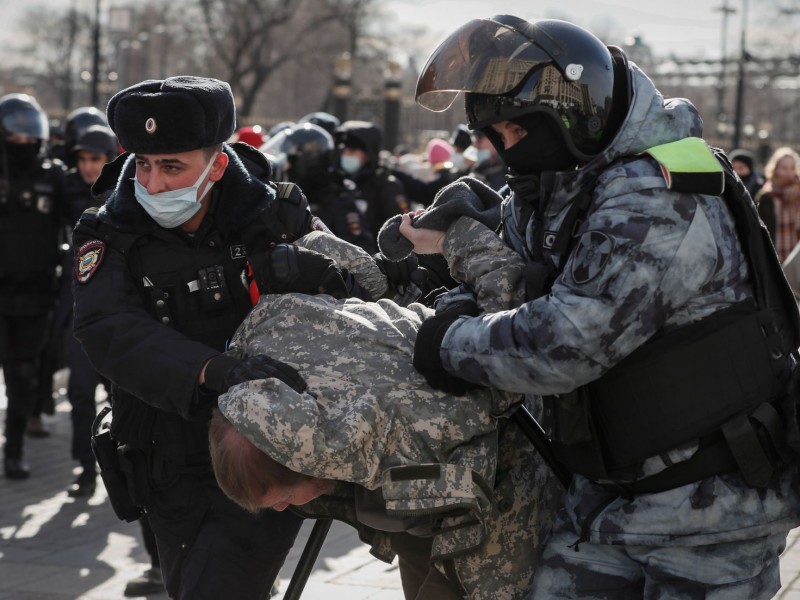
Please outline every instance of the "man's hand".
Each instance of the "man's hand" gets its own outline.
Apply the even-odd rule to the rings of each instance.
[[[403,214],[399,228],[399,232],[413,244],[415,253],[420,254],[441,254],[443,251],[443,245],[445,236],[445,232],[432,229],[422,228],[418,228],[414,226],[414,217],[425,213],[424,209],[421,210]]]
[[[341,272],[332,259],[320,253],[291,244],[279,244],[267,252],[248,257],[259,292],[273,294],[293,292],[311,294],[327,293],[337,298],[344,298],[348,296],[348,290]]]
[[[207,362],[201,375],[201,382],[206,388],[221,394],[227,392],[231,386],[247,381],[274,378],[280,379],[299,393],[304,392],[307,386],[304,380],[294,368],[280,361],[265,355],[257,355],[241,359],[237,359],[227,355],[218,355]]]
[[[418,332],[414,348],[413,365],[425,378],[429,385],[434,388],[455,395],[460,396],[481,386],[457,377],[444,369],[440,355],[441,344],[449,327],[461,316],[477,316],[479,312],[477,306],[473,303],[465,302],[433,316],[423,322]]]

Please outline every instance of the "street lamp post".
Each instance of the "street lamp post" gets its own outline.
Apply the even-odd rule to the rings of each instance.
[[[742,15],[741,42],[737,88],[735,115],[734,132],[732,143],[732,148],[737,148],[740,146],[743,123],[745,85],[746,63],[749,57],[746,46],[746,36],[748,9],[748,0],[742,0]]]
[[[384,147],[391,150],[398,144],[400,113],[400,92],[401,84],[400,77],[402,72],[402,68],[396,61],[388,61],[384,73]]]
[[[96,107],[99,103],[99,79],[100,57],[100,8],[101,0],[95,0],[95,9],[93,35],[93,55],[92,68],[91,87],[90,104]]]
[[[721,53],[721,60],[720,64],[721,68],[720,74],[720,78],[717,91],[717,100],[718,104],[717,113],[717,121],[720,122],[727,120],[725,105],[725,94],[727,74],[727,48],[728,26],[728,17],[737,11],[728,5],[728,0],[723,0],[722,6],[713,9],[722,13]]]
[[[332,93],[334,100],[334,115],[342,122],[347,121],[348,105],[351,93],[352,62],[352,58],[349,52],[343,52],[338,56],[334,62],[334,83]]]

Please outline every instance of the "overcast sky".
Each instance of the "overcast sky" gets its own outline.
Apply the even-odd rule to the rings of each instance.
[[[378,0],[402,22],[430,28],[433,45],[469,19],[505,13],[529,19],[547,17],[565,18],[596,32],[613,32],[623,39],[603,39],[608,44],[622,44],[625,36],[638,34],[651,46],[656,55],[675,54],[682,57],[698,56],[719,57],[721,46],[722,17],[720,11],[714,9],[725,3],[740,10],[744,0],[670,0],[666,2],[651,0],[507,0],[503,1],[469,0]],[[0,46],[5,46],[13,39],[16,26],[27,5],[67,7],[74,5],[87,12],[93,11],[96,0],[0,0]],[[728,27],[728,49],[734,47],[741,27],[741,10],[730,17]],[[102,0],[102,7],[124,4],[123,0]]]
[[[638,34],[650,45],[656,55],[664,55],[718,57],[721,52],[722,13],[715,9],[723,4],[726,0],[670,0],[666,2],[651,0],[558,0],[543,1],[523,0],[488,1],[469,0],[384,0],[397,15],[399,21],[426,25],[443,38],[461,24],[473,18],[486,17],[496,14],[510,14],[528,19],[539,18],[563,18],[596,32],[613,30],[623,36]],[[728,23],[728,51],[736,45],[741,27],[741,10],[730,17]],[[742,0],[727,0],[727,5],[741,9]],[[625,39],[603,39],[605,43],[620,45]]]

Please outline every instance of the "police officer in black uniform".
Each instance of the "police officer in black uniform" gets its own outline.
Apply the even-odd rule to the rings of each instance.
[[[5,476],[10,479],[26,479],[31,472],[23,460],[23,441],[27,420],[37,401],[38,375],[38,360],[44,346],[57,291],[57,267],[59,263],[59,228],[63,221],[63,205],[61,201],[64,173],[63,164],[44,157],[45,144],[49,137],[49,127],[46,115],[33,97],[23,94],[7,94],[0,99],[0,361],[3,365],[8,403],[5,424],[4,468]]]
[[[252,379],[278,378],[300,391],[306,384],[292,367],[261,355],[240,360],[225,354],[226,343],[251,306],[247,275],[249,262],[260,284],[270,286],[286,269],[320,281],[342,278],[328,258],[316,253],[287,251],[288,243],[323,224],[311,214],[300,188],[270,182],[270,166],[263,154],[246,144],[225,144],[235,129],[235,105],[229,84],[214,79],[184,76],[141,82],[114,95],[107,106],[108,121],[126,152],[106,167],[92,190],[106,200],[101,209],[86,211],[76,227],[73,238],[76,256],[74,331],[93,365],[112,382],[113,412],[110,434],[116,440],[127,487],[110,489],[111,477],[103,476],[117,514],[132,521],[143,506],[155,533],[165,582],[170,597],[184,599],[266,599],[300,527],[301,519],[288,512],[245,513],[223,495],[214,478],[208,453],[207,422],[218,395],[232,385]]]
[[[54,329],[58,334],[57,341],[66,340],[68,374],[67,395],[71,405],[72,440],[71,455],[80,464],[81,471],[67,493],[72,497],[88,497],[94,493],[96,485],[96,473],[95,458],[90,445],[91,427],[96,415],[96,389],[102,379],[89,361],[72,334],[72,277],[65,277],[62,281],[58,304],[54,319]],[[71,148],[72,162],[78,165],[67,172],[64,196],[72,228],[86,209],[100,206],[103,202],[92,195],[91,186],[99,176],[103,165],[113,160],[118,154],[117,138],[108,126],[96,124],[87,128],[74,142]],[[70,274],[74,263],[74,254],[70,251],[64,258],[64,272]]]
[[[377,244],[362,210],[358,205],[360,199],[354,183],[344,177],[334,166],[335,146],[332,136],[325,129],[309,121],[283,130],[269,139],[260,149],[274,160],[274,164],[285,173],[286,179],[299,185],[309,199],[313,213],[322,219],[331,230],[337,236],[372,253],[377,253]]]
[[[88,128],[97,125],[108,126],[108,121],[103,111],[93,106],[82,106],[71,111],[67,116],[64,123],[62,144],[51,144],[50,155],[60,159],[70,168],[75,167],[77,158],[73,151],[78,139],[86,132]]]
[[[346,121],[336,128],[334,136],[339,156],[339,165],[345,176],[356,184],[359,197],[363,198],[366,203],[365,213],[372,235],[376,237],[381,226],[392,216],[408,212],[410,208],[403,185],[393,174],[380,163],[380,153],[382,142],[382,132],[375,124],[365,121]]]

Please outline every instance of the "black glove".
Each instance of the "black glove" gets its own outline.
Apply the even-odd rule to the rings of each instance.
[[[453,279],[450,274],[447,261],[443,255],[439,254],[428,254],[419,256],[419,260],[420,268],[424,269],[427,275],[427,279],[425,282],[426,288],[422,291],[429,292],[435,289],[442,288],[449,290],[458,286],[459,282]]]
[[[419,262],[416,254],[412,253],[405,258],[398,261],[393,261],[387,258],[382,253],[378,253],[372,256],[381,271],[386,276],[389,286],[399,294],[404,294],[410,283],[414,283],[425,280],[424,274],[419,272]]]
[[[462,379],[448,372],[443,367],[440,355],[441,344],[448,328],[461,316],[477,316],[479,312],[476,305],[469,301],[452,307],[425,320],[418,331],[414,349],[413,366],[423,375],[430,386],[436,389],[458,396],[482,386]]]
[[[323,254],[291,244],[279,244],[267,252],[248,257],[259,292],[273,294],[293,292],[309,294],[327,293],[337,298],[345,298],[349,294],[341,272],[332,259]]]
[[[280,379],[299,393],[304,392],[307,386],[305,381],[294,368],[280,361],[265,355],[257,355],[241,359],[226,355],[218,355],[207,362],[205,369],[205,387],[221,394],[227,392],[231,386],[247,381],[274,378]]]

